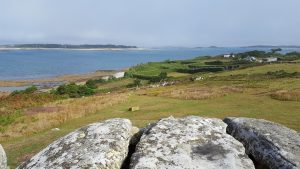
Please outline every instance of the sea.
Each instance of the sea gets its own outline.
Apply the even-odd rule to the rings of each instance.
[[[38,49],[30,50],[0,50],[0,80],[14,80],[35,79],[52,77],[69,74],[82,74],[99,70],[119,70],[143,63],[168,60],[177,60],[188,59],[200,56],[212,56],[224,54],[236,53],[254,50],[261,50],[268,51],[272,48],[247,47],[229,48],[209,47],[211,48],[155,48],[139,50],[65,50],[61,49],[37,50]],[[283,48],[282,52],[284,53],[294,51],[300,51],[300,48]]]

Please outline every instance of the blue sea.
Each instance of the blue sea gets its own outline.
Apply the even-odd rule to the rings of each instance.
[[[175,60],[186,59],[201,56],[206,56],[208,55],[213,56],[221,54],[225,54],[243,52],[253,50],[271,50],[267,48],[160,48],[158,49],[132,50],[109,51],[75,50],[23,50],[5,50],[0,51],[0,80],[15,80],[30,79],[45,78],[68,74],[81,74],[101,70],[118,70],[139,64],[154,61]],[[284,48],[282,52],[300,51],[300,48]]]

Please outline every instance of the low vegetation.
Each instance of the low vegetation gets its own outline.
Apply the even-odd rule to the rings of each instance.
[[[272,98],[277,100],[286,101],[298,101],[299,103],[300,99],[300,89],[297,89],[293,90],[281,90],[274,92],[270,95],[271,97]]]
[[[95,122],[111,118],[129,118],[136,126],[141,127],[160,118],[171,116],[178,117],[192,115],[221,118],[229,116],[239,116],[255,118],[261,118],[280,123],[300,132],[300,118],[299,114],[300,106],[299,102],[300,94],[299,88],[300,84],[299,70],[300,64],[296,62],[275,62],[271,64],[246,62],[243,58],[253,54],[259,57],[277,56],[297,58],[297,54],[283,55],[276,50],[267,53],[257,52],[257,51],[233,58],[213,57],[199,57],[194,59],[175,61],[154,62],[138,65],[129,69],[125,78],[107,80],[97,79],[88,80],[85,85],[67,84],[59,87],[51,93],[40,93],[36,91],[29,90],[5,96],[0,99],[1,126],[6,126],[1,129],[0,140],[8,155],[10,168],[14,168],[21,162],[29,158],[54,140],[79,127]],[[182,69],[191,70],[206,67],[224,67],[223,71],[204,71],[188,73],[182,73],[178,70]],[[59,131],[52,131],[51,128],[59,128]],[[128,111],[134,107],[139,107],[134,111]],[[228,67],[233,65],[237,67]]]
[[[87,85],[78,85],[74,83],[69,83],[71,84],[65,84],[61,85],[56,89],[52,91],[53,94],[60,95],[66,95],[71,98],[78,98],[84,96],[90,96],[94,94],[95,93],[94,90]]]

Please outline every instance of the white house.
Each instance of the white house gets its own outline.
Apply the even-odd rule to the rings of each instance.
[[[111,76],[103,76],[102,79],[107,81],[110,77]]]
[[[114,74],[113,77],[118,78],[123,78],[125,74],[125,72],[118,72]]]
[[[263,61],[268,62],[276,62],[278,59],[274,57],[270,57],[268,58],[264,58]]]
[[[257,60],[256,57],[252,56],[247,56],[244,60],[248,61],[253,62]]]
[[[233,54],[226,54],[222,57],[227,58],[233,57],[234,59],[235,55]]]

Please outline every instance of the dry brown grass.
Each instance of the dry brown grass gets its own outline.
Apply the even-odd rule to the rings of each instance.
[[[295,89],[291,90],[280,90],[275,92],[270,95],[271,97],[272,98],[277,100],[286,101],[300,101],[300,89]]]
[[[0,90],[0,98],[8,96],[10,93],[8,92],[1,92]]]
[[[167,87],[162,90],[162,88],[158,89],[151,89],[145,93],[143,93],[144,95],[157,96],[173,98],[179,99],[192,100],[199,100],[212,98],[224,96],[228,94],[233,93],[242,92],[242,89],[236,87],[230,86],[215,87],[199,86],[193,86],[176,88],[172,86],[173,87]]]
[[[42,130],[51,128],[55,125],[61,124],[69,120],[82,117],[98,111],[104,108],[118,104],[124,102],[128,98],[129,94],[106,94],[104,95],[87,97],[83,98],[62,100],[44,105],[36,108],[31,108],[25,111],[27,114],[19,118],[12,124],[2,133],[0,133],[0,140],[4,140],[13,137],[31,134]]]

